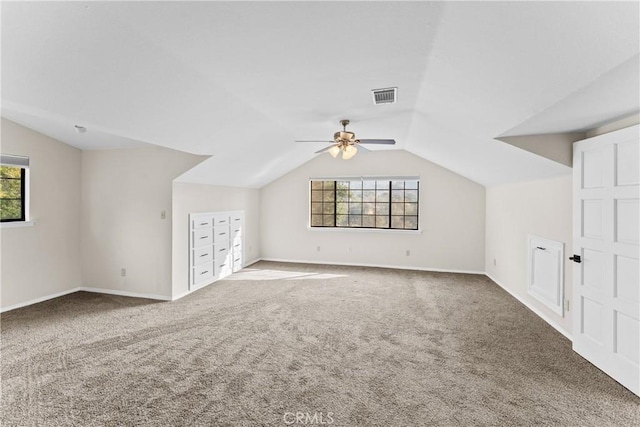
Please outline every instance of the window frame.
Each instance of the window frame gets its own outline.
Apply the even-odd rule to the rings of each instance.
[[[21,182],[20,191],[20,196],[22,201],[21,206],[20,218],[8,218],[4,219],[0,218],[0,228],[11,228],[15,227],[32,226],[35,222],[30,217],[30,158],[27,156],[0,153],[0,166],[15,168],[20,168],[20,178]],[[18,179],[16,178],[6,178],[9,179]]]
[[[377,176],[373,177],[326,177],[310,178],[308,182],[309,201],[308,208],[308,229],[313,230],[324,230],[349,231],[353,230],[381,232],[421,233],[420,208],[420,178],[415,176]],[[360,191],[375,191],[375,202],[367,202],[361,201],[355,203],[362,205],[360,214],[350,214],[348,210],[346,214],[347,220],[347,225],[338,225],[338,203],[346,203],[349,209],[351,202],[339,202],[338,193],[339,189],[338,182],[345,182],[361,181]],[[314,182],[322,182],[322,192],[326,192],[325,182],[333,182],[333,201],[325,202],[323,193],[321,208],[322,212],[314,212],[314,204],[319,202],[314,201],[313,192],[319,190],[313,188]],[[416,201],[408,202],[405,195],[402,202],[393,202],[393,191],[398,189],[393,187],[393,182],[403,181],[402,191],[415,190]],[[401,228],[392,226],[396,217],[403,217],[403,225],[406,224],[407,217],[415,218],[417,228]],[[400,203],[404,205],[402,215],[393,215],[393,203]],[[375,209],[373,214],[364,214],[364,203],[375,203]],[[377,203],[385,204],[388,208],[388,213],[381,215],[377,213]],[[406,203],[415,204],[415,215],[406,215]],[[388,191],[388,199],[383,202],[378,202],[378,191]],[[361,217],[360,225],[350,225],[350,215]],[[386,217],[387,227],[376,226],[377,217]],[[333,203],[333,212],[325,215],[324,208],[324,203]],[[365,216],[374,218],[374,226],[363,226]],[[314,215],[322,217],[322,225],[314,225]],[[406,181],[415,181],[417,187],[406,189]],[[364,183],[366,181],[375,183],[374,189],[366,189]],[[379,189],[377,188],[379,182],[386,182],[389,186]],[[326,216],[331,217],[333,224],[326,225]],[[350,195],[351,188],[347,189]]]

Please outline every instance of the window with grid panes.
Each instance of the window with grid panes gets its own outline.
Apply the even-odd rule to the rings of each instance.
[[[315,227],[360,228],[383,229],[418,230],[419,194],[419,183],[418,179],[402,180],[390,180],[355,179],[351,180],[311,180],[310,186],[311,198],[310,226]]]
[[[27,213],[27,187],[26,183],[29,164],[29,158],[27,157],[4,154],[0,154],[0,222],[22,222],[26,221]]]

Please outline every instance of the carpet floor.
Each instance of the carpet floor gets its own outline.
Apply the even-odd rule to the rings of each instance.
[[[640,400],[571,350],[570,342],[484,276],[381,269],[261,262],[172,303],[80,292],[1,315],[1,381],[2,426],[263,426],[312,425],[355,426],[640,426]]]

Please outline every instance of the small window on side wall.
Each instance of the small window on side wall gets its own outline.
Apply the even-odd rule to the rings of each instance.
[[[0,155],[0,222],[6,222],[27,221],[27,177],[29,165],[29,158],[20,156],[8,155]]]
[[[323,180],[310,180],[310,227],[317,227],[381,229],[410,230],[418,230],[419,186],[419,180],[415,178],[378,178],[374,179],[358,178],[357,179]]]

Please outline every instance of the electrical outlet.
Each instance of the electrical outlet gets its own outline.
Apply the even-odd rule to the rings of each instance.
[[[496,266],[497,265],[496,260],[494,257],[493,261],[493,265]]]
[[[352,252],[352,247],[348,247],[348,252]]]
[[[317,246],[317,251],[320,252],[321,248],[320,246]]]
[[[406,252],[406,256],[410,256],[411,253],[410,250],[407,249]]]
[[[162,210],[160,216],[161,219],[164,220],[166,219],[166,211],[164,210]]]
[[[122,268],[121,271],[121,276],[124,277],[126,276],[126,268]]]

